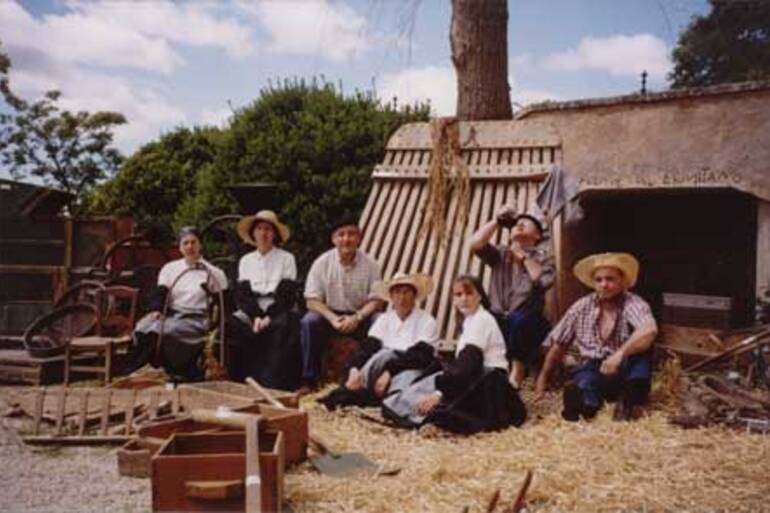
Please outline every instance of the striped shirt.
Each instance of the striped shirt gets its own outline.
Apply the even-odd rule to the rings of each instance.
[[[641,297],[631,292],[625,291],[619,299],[622,303],[615,325],[610,335],[606,340],[602,340],[599,333],[600,308],[598,295],[594,293],[585,296],[575,302],[549,334],[543,345],[547,347],[553,344],[566,345],[576,342],[582,359],[602,359],[611,355],[624,344],[635,330],[644,325],[655,324],[650,307]]]

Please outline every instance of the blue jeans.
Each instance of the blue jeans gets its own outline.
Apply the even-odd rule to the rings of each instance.
[[[594,413],[600,409],[605,400],[615,400],[625,388],[631,395],[630,399],[635,404],[640,404],[646,399],[650,389],[651,379],[651,362],[649,353],[633,355],[624,360],[616,374],[609,376],[604,375],[600,371],[602,359],[592,359],[585,362],[572,372],[571,380],[582,390],[584,411]]]
[[[540,312],[534,312],[530,310],[522,309],[506,314],[495,313],[495,317],[503,335],[506,346],[506,354],[508,361],[517,360],[529,365],[536,363],[541,345],[550,330],[550,325]]]
[[[335,330],[326,318],[314,311],[308,311],[302,318],[300,322],[300,343],[302,355],[302,380],[307,384],[316,384],[320,378],[322,360],[330,338],[334,336],[344,336]],[[376,315],[374,314],[362,322],[356,331],[348,336],[361,340],[367,333]]]

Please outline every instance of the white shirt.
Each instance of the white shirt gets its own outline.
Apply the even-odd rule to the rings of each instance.
[[[480,348],[483,353],[483,366],[493,368],[501,368],[507,371],[508,363],[506,357],[506,348],[503,336],[495,319],[489,312],[480,305],[475,313],[465,318],[462,325],[462,332],[456,350],[457,356],[465,346],[471,344]]]
[[[372,293],[372,285],[380,279],[380,270],[377,263],[360,250],[357,250],[353,266],[346,267],[341,264],[338,250],[334,247],[317,258],[312,265],[306,279],[305,298],[319,300],[323,302],[331,309],[338,312],[352,312],[358,310],[369,300],[375,297]]]
[[[422,341],[436,347],[438,342],[438,333],[437,324],[434,318],[422,309],[414,308],[408,317],[403,322],[392,308],[377,318],[369,330],[368,335],[378,339],[382,342],[383,348],[404,351],[418,342]]]
[[[240,259],[238,271],[238,281],[244,280],[249,282],[253,292],[262,294],[274,292],[282,279],[295,280],[297,273],[295,259],[292,254],[280,248],[274,247],[264,255],[256,250],[245,255]],[[257,302],[264,312],[275,300],[270,297],[260,297]]]
[[[170,296],[169,307],[178,311],[205,311],[207,307],[206,291],[200,286],[208,281],[208,288],[211,293],[227,289],[227,278],[223,271],[202,259],[196,264],[203,264],[199,268],[184,272],[190,267],[183,258],[166,263],[161,269],[158,276],[158,285],[168,287]],[[177,279],[182,274],[181,278]]]

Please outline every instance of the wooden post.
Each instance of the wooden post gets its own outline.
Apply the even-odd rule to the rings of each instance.
[[[33,434],[37,436],[39,434],[43,411],[44,407],[44,403],[46,394],[46,390],[44,386],[39,391],[35,399],[34,413],[33,422]]]
[[[57,411],[55,428],[57,436],[61,436],[63,427],[63,423],[65,411],[65,407],[67,392],[67,386],[62,386],[59,393],[59,402]]]
[[[138,393],[138,389],[133,389],[126,409],[125,416],[125,434],[130,436],[134,417],[134,413],[136,401]]]
[[[246,473],[245,480],[246,504],[245,513],[258,513],[262,512],[261,481],[259,455],[259,418],[256,416],[247,420],[245,436],[246,436]]]
[[[81,406],[78,432],[78,436],[84,436],[88,411],[89,393],[91,393],[87,390],[81,395]]]
[[[107,429],[111,406],[111,399],[112,389],[105,389],[104,392],[102,404],[101,420],[100,431],[102,435],[107,435]]]

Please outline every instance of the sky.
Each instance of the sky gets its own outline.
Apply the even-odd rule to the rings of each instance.
[[[455,109],[456,87],[449,49],[450,0],[303,0],[163,1],[0,0],[0,41],[12,60],[11,88],[22,97],[32,100],[48,89],[62,90],[61,105],[67,109],[119,111],[129,122],[116,130],[116,144],[126,155],[175,127],[211,124],[224,127],[233,111],[257,99],[260,89],[280,79],[322,77],[342,86],[344,91],[372,90],[384,101],[397,96],[400,103],[429,99],[436,115],[451,115]],[[709,12],[707,0],[510,0],[509,5],[509,80],[515,109],[538,101],[592,98],[628,94],[639,90],[641,71],[647,70],[649,90],[666,89],[666,74],[672,69],[670,54],[680,32],[694,16]]]

